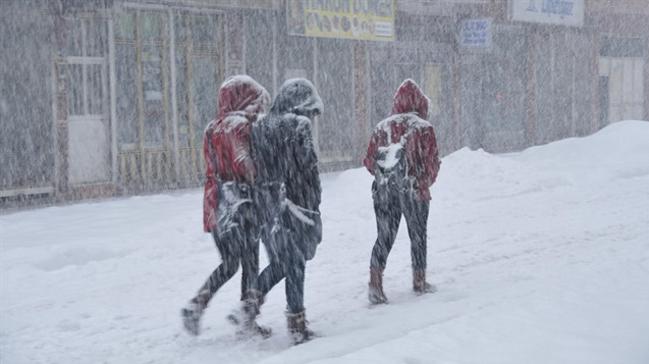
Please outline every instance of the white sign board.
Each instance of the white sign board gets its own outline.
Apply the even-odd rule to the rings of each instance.
[[[459,42],[462,47],[478,49],[487,49],[491,47],[492,39],[492,20],[488,18],[483,18],[481,19],[467,19],[462,21],[460,31],[460,37]]]
[[[582,26],[584,19],[584,0],[509,0],[511,20],[537,23],[554,24],[572,26]]]
[[[397,10],[413,14],[418,14],[452,16],[454,13],[454,6],[457,4],[486,4],[491,0],[428,0],[410,1],[396,0]]]

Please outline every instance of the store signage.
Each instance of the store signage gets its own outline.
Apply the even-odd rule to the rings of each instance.
[[[460,46],[467,48],[482,49],[486,49],[491,48],[492,38],[492,20],[489,18],[484,18],[480,19],[466,19],[461,22],[460,34],[460,38],[459,40]]]
[[[510,0],[509,5],[510,14],[512,20],[517,21],[574,26],[582,26],[584,18],[584,0]]]
[[[491,0],[420,0],[416,1],[408,0],[404,1],[400,0],[396,2],[397,6],[397,10],[412,14],[423,15],[454,16],[455,5],[460,4],[486,4]]]
[[[391,41],[395,40],[394,22],[396,5],[394,0],[287,0],[287,22],[289,34],[302,36],[381,41]]]

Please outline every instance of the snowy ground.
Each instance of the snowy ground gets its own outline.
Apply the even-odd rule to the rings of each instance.
[[[283,283],[271,293],[260,320],[277,333],[269,340],[237,341],[224,316],[237,304],[238,275],[215,298],[204,320],[204,333],[196,339],[182,332],[178,312],[220,260],[209,236],[201,232],[201,191],[113,200],[0,215],[0,362],[5,363],[570,363],[649,363],[649,122],[621,122],[587,138],[566,140],[514,154],[492,155],[479,151],[460,150],[444,159],[438,183],[432,189],[433,198],[429,223],[429,276],[440,292],[418,298],[410,292],[409,245],[403,224],[386,270],[386,292],[392,303],[368,309],[366,290],[369,255],[376,234],[369,189],[371,178],[362,168],[323,176],[324,241],[307,269],[306,307],[312,328],[323,336],[302,346],[291,347],[285,332]]]

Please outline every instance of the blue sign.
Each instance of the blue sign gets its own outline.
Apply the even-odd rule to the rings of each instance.
[[[468,48],[490,48],[492,40],[492,20],[489,18],[484,18],[480,19],[467,19],[461,22],[460,37],[460,46]]]
[[[584,15],[584,0],[510,0],[510,12],[512,20],[530,22],[562,25],[575,26],[582,26]]]

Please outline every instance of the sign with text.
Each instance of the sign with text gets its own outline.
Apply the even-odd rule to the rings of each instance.
[[[509,0],[510,12],[512,20],[528,22],[574,26],[582,26],[584,18],[584,0]]]
[[[489,18],[483,18],[481,19],[466,19],[461,22],[460,35],[459,43],[463,48],[486,49],[491,48],[492,38],[492,20]]]
[[[393,41],[395,37],[394,25],[395,11],[395,0],[331,0],[327,1],[317,0],[287,0],[287,22],[289,34],[314,37],[384,41]]]

